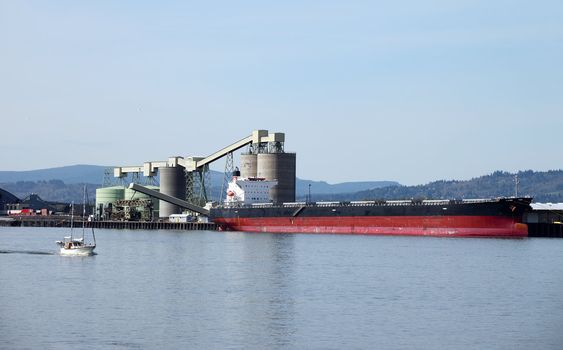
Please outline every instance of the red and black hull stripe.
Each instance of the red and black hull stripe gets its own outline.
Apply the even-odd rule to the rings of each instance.
[[[509,198],[479,202],[464,202],[454,201],[430,205],[419,203],[404,204],[374,203],[370,205],[341,204],[331,205],[276,206],[260,208],[253,207],[223,208],[212,209],[211,214],[213,220],[221,229],[252,232],[291,233],[318,233],[384,235],[446,236],[453,237],[526,237],[528,233],[526,225],[522,223],[522,213],[529,209],[530,198]]]

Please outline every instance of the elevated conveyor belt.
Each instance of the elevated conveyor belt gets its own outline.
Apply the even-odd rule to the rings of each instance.
[[[140,185],[133,183],[129,184],[129,189],[131,189],[143,193],[150,196],[178,206],[191,211],[196,212],[203,215],[209,215],[209,210],[203,208],[192,204],[186,201],[152,190]]]
[[[199,160],[196,163],[195,168],[200,168],[225,156],[228,154],[238,150],[243,147],[250,144],[258,144],[270,142],[285,142],[285,134],[281,133],[270,133],[266,130],[254,130],[252,134],[218,151],[209,156]]]
[[[247,145],[253,142],[253,135],[251,135],[234,143],[228,146],[197,162],[195,167],[199,168],[216,160]]]
[[[186,168],[187,171],[194,171],[203,167],[221,158],[250,144],[264,144],[270,142],[285,142],[285,134],[281,133],[269,133],[268,130],[254,130],[252,134],[223,148],[204,158],[200,157],[171,157],[166,161],[156,161],[146,162],[141,166],[114,167],[114,177],[124,178],[130,173],[142,173],[146,176],[155,176],[158,169],[164,167],[172,167],[180,165]]]

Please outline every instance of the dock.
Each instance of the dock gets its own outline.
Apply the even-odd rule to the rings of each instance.
[[[563,224],[549,223],[527,223],[528,227],[528,232],[529,237],[534,237],[555,238],[563,238]]]
[[[532,203],[531,205],[533,210],[524,214],[523,220],[528,226],[529,237],[563,238],[563,203]]]
[[[195,222],[178,222],[156,221],[85,221],[83,225],[87,228],[93,227],[99,229],[124,229],[133,230],[137,229],[146,230],[204,230],[217,231],[217,225],[213,223]],[[12,220],[6,220],[0,221],[0,226],[25,227],[70,227],[71,223],[69,217],[52,217],[31,216],[29,217],[19,217]],[[74,219],[74,227],[82,227],[82,221]]]

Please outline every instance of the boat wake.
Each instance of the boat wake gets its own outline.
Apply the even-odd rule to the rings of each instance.
[[[21,254],[40,255],[56,255],[56,252],[48,251],[33,251],[15,250],[0,250],[0,254]]]

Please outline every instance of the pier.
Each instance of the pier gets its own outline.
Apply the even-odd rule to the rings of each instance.
[[[191,222],[176,222],[154,221],[85,221],[84,225],[87,229],[92,227],[100,229],[122,229],[161,230],[206,230],[217,231],[217,225],[213,223]],[[6,220],[0,221],[0,225],[4,226],[21,227],[70,227],[71,223],[69,217],[50,217],[33,216],[29,217],[19,217],[12,220]],[[73,227],[82,227],[82,221],[74,219]]]
[[[559,238],[563,238],[563,204],[541,203],[532,203],[533,210],[524,214],[523,220],[528,226],[529,237],[540,237]]]
[[[529,237],[534,237],[555,238],[563,238],[563,224],[547,223],[527,223],[528,227],[528,232]]]

